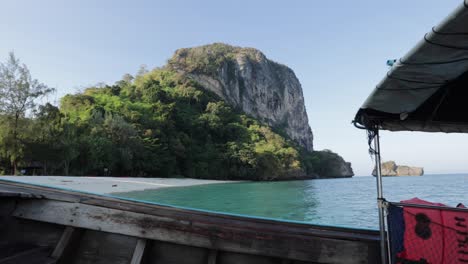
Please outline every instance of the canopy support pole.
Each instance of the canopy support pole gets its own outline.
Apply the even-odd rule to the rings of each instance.
[[[384,200],[383,196],[382,177],[381,165],[380,146],[379,131],[378,128],[375,132],[374,142],[375,154],[376,172],[377,194],[377,201],[379,216],[379,222],[380,240],[381,256],[382,264],[387,264],[386,240],[385,229]]]

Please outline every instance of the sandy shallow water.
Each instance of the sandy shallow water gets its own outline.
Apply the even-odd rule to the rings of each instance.
[[[119,177],[82,177],[60,176],[0,176],[0,181],[5,180],[50,186],[100,194],[109,194],[119,192],[124,192],[139,191],[151,189],[157,189],[171,187],[178,187],[199,185],[219,183],[226,183],[231,181],[206,180],[198,179],[155,178],[141,178]]]

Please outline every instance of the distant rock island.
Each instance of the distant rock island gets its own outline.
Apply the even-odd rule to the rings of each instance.
[[[403,165],[397,165],[395,161],[388,161],[382,163],[382,176],[422,176],[424,173],[424,168],[422,167],[414,167]],[[376,176],[376,169],[375,167],[371,175]]]

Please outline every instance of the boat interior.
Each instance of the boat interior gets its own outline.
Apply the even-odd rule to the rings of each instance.
[[[204,263],[215,264],[254,263],[259,264],[266,263],[379,263],[379,238],[378,231],[319,226],[198,211],[120,199],[112,197],[84,193],[14,182],[0,181],[0,264],[19,263],[162,263]]]

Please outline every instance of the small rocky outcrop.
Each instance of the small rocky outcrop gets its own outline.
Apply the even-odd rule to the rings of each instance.
[[[383,162],[381,166],[382,172],[382,176],[421,176],[425,173],[423,167],[414,167],[403,165],[398,165],[393,161],[386,161],[388,162]],[[376,169],[375,167],[371,175],[376,176]]]
[[[351,166],[351,162],[346,162],[341,156],[331,151],[327,149],[321,151],[314,151],[314,159],[319,162],[313,166],[317,168],[317,172],[321,177],[332,178],[343,178],[355,176]]]
[[[354,176],[354,173],[350,162],[346,162],[341,156],[340,159],[336,161],[336,166],[331,167],[336,169],[332,170],[331,176],[335,175],[337,177],[341,177],[345,178]]]

